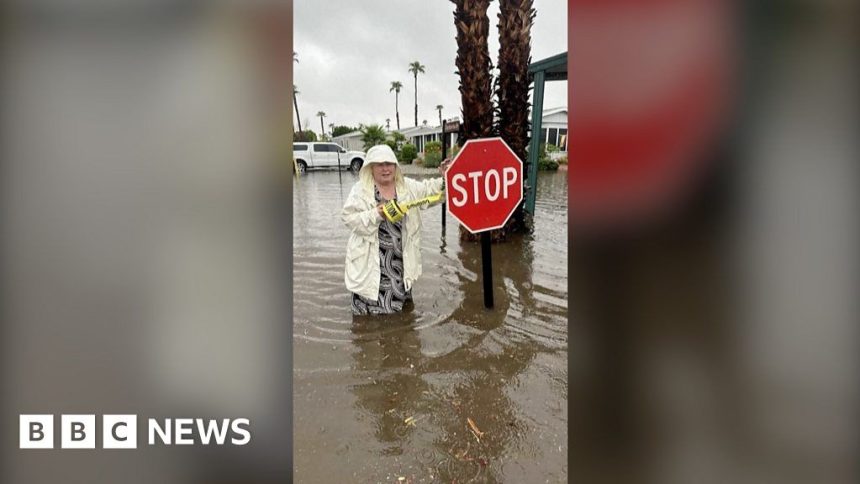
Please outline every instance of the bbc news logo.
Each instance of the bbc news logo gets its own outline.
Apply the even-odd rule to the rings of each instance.
[[[148,418],[146,428],[147,444],[151,446],[160,445],[235,445],[240,446],[248,444],[251,438],[249,419],[245,418],[219,420],[195,418],[158,419]],[[138,415],[102,415],[100,428],[102,437],[101,449],[136,449],[138,445]],[[55,416],[50,414],[19,415],[19,449],[53,449],[55,444]],[[59,429],[60,449],[96,449],[96,415],[75,415],[61,415]]]

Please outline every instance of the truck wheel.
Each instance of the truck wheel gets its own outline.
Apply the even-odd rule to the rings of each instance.
[[[361,168],[363,164],[361,160],[359,159],[353,159],[351,163],[350,168],[352,171],[357,173]]]
[[[307,171],[307,164],[302,160],[297,160],[296,165],[297,163],[298,173],[301,174],[305,174]]]

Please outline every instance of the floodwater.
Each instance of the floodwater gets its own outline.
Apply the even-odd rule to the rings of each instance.
[[[423,275],[413,286],[414,309],[402,314],[375,318],[353,317],[343,279],[344,259],[348,230],[339,220],[339,211],[357,177],[349,172],[311,172],[294,182],[294,476],[297,482],[567,482],[567,305],[567,172],[540,173],[533,235],[516,236],[511,242],[492,245],[495,309],[483,308],[480,244],[459,241],[458,225],[448,214],[446,231],[442,229],[442,208],[438,206],[424,210],[422,234]],[[408,166],[415,179],[433,175]],[[470,431],[470,418],[481,434]]]

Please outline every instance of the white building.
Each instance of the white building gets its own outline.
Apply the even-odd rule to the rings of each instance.
[[[355,131],[332,138],[332,141],[349,151],[364,151],[363,143],[361,139],[361,131]]]
[[[544,110],[542,120],[541,138],[543,143],[552,144],[559,147],[561,152],[566,154],[567,150],[568,130],[568,111],[567,107],[558,107]],[[420,126],[410,128],[402,129],[401,133],[405,135],[408,140],[417,147],[419,153],[423,153],[425,143],[429,141],[441,141],[441,126]],[[456,143],[457,135],[453,132],[449,141],[449,145]]]
[[[567,153],[568,127],[568,107],[557,107],[544,110],[542,119],[541,138],[543,143],[559,146],[561,153]],[[415,145],[419,153],[423,153],[425,144],[430,141],[442,141],[442,135],[441,126],[419,126],[401,129],[400,133],[404,135],[409,143]],[[356,131],[336,137],[333,141],[348,150],[364,150],[360,131]],[[457,133],[450,133],[449,146],[457,142]]]
[[[403,134],[408,142],[416,146],[419,153],[423,153],[425,143],[431,141],[441,141],[441,128],[438,126],[420,126],[401,129],[399,133]],[[364,151],[364,149],[360,131],[354,131],[334,138],[331,140],[348,150]],[[449,142],[456,143],[457,137],[456,133],[452,133]],[[393,132],[389,130],[389,134]]]
[[[543,143],[555,145],[559,147],[562,153],[567,153],[568,127],[568,111],[567,107],[557,107],[544,110],[541,123],[541,138]]]
[[[418,152],[423,154],[425,143],[433,141],[442,141],[442,131],[441,126],[419,126],[399,130],[405,136],[408,142],[416,146]],[[457,137],[457,133],[449,133],[449,147],[456,143]]]

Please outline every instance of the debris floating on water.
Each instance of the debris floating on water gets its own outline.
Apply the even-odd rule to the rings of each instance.
[[[484,432],[480,431],[480,430],[475,423],[471,418],[467,417],[467,421],[470,428],[475,435],[479,438],[483,436]]]

